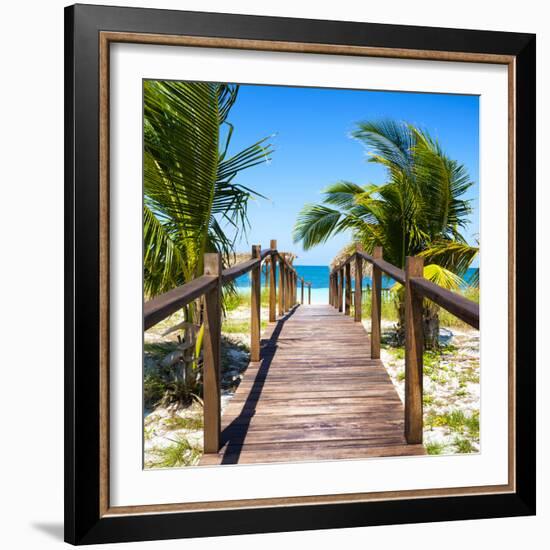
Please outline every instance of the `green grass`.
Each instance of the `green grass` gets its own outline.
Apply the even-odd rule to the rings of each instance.
[[[148,453],[154,457],[148,462],[147,467],[160,468],[169,468],[196,465],[202,454],[202,450],[198,447],[191,445],[185,438],[174,439],[174,444],[166,447],[160,447],[150,450]]]
[[[165,426],[168,430],[178,430],[182,429],[193,430],[198,430],[203,429],[204,425],[202,415],[194,415],[192,416],[183,417],[179,416],[173,416],[163,422]]]
[[[251,329],[251,324],[249,319],[243,319],[237,320],[227,319],[222,322],[222,333],[230,334],[239,333],[249,333]],[[268,324],[266,320],[261,320],[261,330],[264,330]]]
[[[458,453],[466,454],[467,453],[471,453],[475,451],[475,447],[469,439],[462,437],[457,436],[454,440],[453,443]]]
[[[250,289],[241,289],[243,288],[232,291],[224,292],[223,301],[224,308],[226,312],[230,312],[242,307],[251,307],[251,294]],[[263,285],[261,291],[261,307],[268,307],[269,303],[269,288]],[[262,277],[262,285],[264,279]]]
[[[381,317],[385,320],[397,322],[399,319],[398,313],[395,301],[393,297],[384,291],[382,294],[382,306]],[[362,318],[370,318],[371,314],[372,296],[372,292],[363,292],[362,301]]]
[[[479,411],[474,411],[469,417],[462,410],[453,410],[441,414],[429,413],[426,417],[426,424],[432,428],[435,427],[446,427],[451,431],[460,434],[464,434],[476,439],[479,438]]]
[[[426,450],[429,455],[440,455],[443,451],[445,447],[445,445],[439,442],[428,442],[424,444]]]
[[[424,406],[428,406],[433,405],[434,401],[434,396],[425,393],[423,396],[423,404]]]

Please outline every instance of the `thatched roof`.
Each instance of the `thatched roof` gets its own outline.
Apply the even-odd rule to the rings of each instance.
[[[229,262],[229,267],[248,260],[252,257],[250,252],[236,252]],[[294,261],[297,257],[297,255],[291,252],[278,251],[292,266]]]
[[[362,248],[356,243],[350,243],[342,248],[336,255],[330,263],[330,269],[333,269],[344,261],[359,248]],[[370,263],[363,261],[362,266],[363,277],[366,276],[370,276],[372,272],[372,267]],[[351,274],[353,278],[355,275],[355,261],[352,261],[350,265],[351,265]]]

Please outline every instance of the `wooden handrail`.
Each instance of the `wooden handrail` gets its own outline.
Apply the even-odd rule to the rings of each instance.
[[[405,271],[398,268],[392,264],[380,258],[376,258],[372,256],[362,252],[357,252],[357,253],[369,262],[377,267],[383,272],[390,277],[401,284],[405,284]]]
[[[144,330],[147,330],[167,317],[207,292],[211,289],[211,285],[216,284],[216,279],[203,275],[152,299],[144,304]],[[288,260],[275,249],[263,249],[259,258],[251,258],[223,270],[221,278],[224,285],[231,282],[240,276],[250,271],[268,257],[279,257],[283,262],[286,269],[295,274],[296,270],[288,261]],[[311,282],[304,281],[305,285],[311,286]]]
[[[266,257],[270,256],[275,253],[276,253],[276,250],[269,248],[270,249],[265,249],[261,250],[260,256],[261,260],[265,259]]]
[[[297,271],[283,254],[279,253],[276,247],[277,242],[272,240],[269,249],[260,250],[260,245],[252,246],[252,258],[221,271],[221,255],[217,253],[207,253],[204,257],[204,275],[196,278],[145,303],[144,308],[144,331],[148,329],[198,298],[204,297],[203,374],[204,434],[204,453],[217,453],[220,447],[221,435],[221,387],[220,383],[221,345],[221,333],[222,321],[221,314],[222,286],[251,271],[251,331],[250,361],[259,361],[261,354],[260,338],[261,324],[261,263],[270,258],[272,267],[269,276],[269,322],[276,322],[276,304],[280,316],[291,310],[297,303],[298,280],[301,282],[301,302],[304,303],[304,285],[309,287],[309,303],[311,303],[311,283],[298,276]],[[278,260],[279,283],[277,291],[274,268]]]
[[[169,291],[149,301],[144,304],[144,330],[147,330],[170,315],[211,290],[217,285],[218,281],[217,277],[203,275],[183,285]]]
[[[261,258],[252,258],[250,259],[235,265],[222,271],[222,280],[223,284],[227,284],[240,276],[251,271],[255,267],[261,263]]]
[[[474,302],[455,292],[446,289],[422,277],[415,278],[411,279],[411,284],[415,291],[420,293],[422,296],[431,300],[474,328],[479,329],[479,304]],[[330,272],[337,274],[352,260],[359,256],[367,261],[393,279],[403,285],[405,285],[406,281],[405,271],[398,268],[392,264],[386,261],[360,251],[352,254]]]
[[[414,277],[410,281],[414,291],[436,303],[466,323],[479,330],[479,304],[472,301],[459,294],[443,288],[422,277]]]
[[[381,325],[381,276],[382,272],[403,285],[405,290],[405,435],[409,444],[422,443],[423,435],[423,349],[424,345],[423,326],[423,299],[428,298],[474,328],[479,329],[479,305],[461,295],[434,284],[423,277],[423,257],[407,257],[405,270],[400,269],[383,259],[382,247],[375,247],[372,255],[367,254],[359,249],[332,269],[329,276],[329,303],[342,311],[342,293],[345,288],[345,312],[348,313],[348,305],[351,300],[351,261],[355,259],[355,321],[361,322],[362,260],[366,260],[373,265],[371,299],[371,359],[380,359]],[[345,282],[343,286],[342,279],[345,272]]]

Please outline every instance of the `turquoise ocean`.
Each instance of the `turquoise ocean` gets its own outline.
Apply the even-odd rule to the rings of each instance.
[[[312,284],[312,290],[311,294],[312,302],[317,304],[328,303],[329,266],[307,266],[295,265],[298,275]],[[236,280],[236,286],[239,291],[246,291],[250,286],[250,275],[247,274],[240,277]],[[478,268],[469,268],[465,277],[466,283],[471,280],[474,275],[478,270]],[[393,280],[387,277],[383,277],[382,284],[383,289],[389,288],[394,284]],[[371,284],[371,278],[366,276],[363,280],[363,288]],[[262,285],[265,284],[265,274],[262,272]],[[307,299],[307,288],[306,291],[306,301]]]

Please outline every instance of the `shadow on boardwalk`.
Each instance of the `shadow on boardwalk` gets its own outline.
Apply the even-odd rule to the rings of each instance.
[[[269,325],[264,334],[261,361],[251,362],[240,385],[225,411],[222,420],[222,447],[218,454],[203,455],[200,465],[262,463],[345,459],[426,454],[423,445],[407,445],[404,435],[404,413],[403,406],[387,372],[380,360],[371,358],[369,340],[362,324],[326,305],[305,305],[296,307],[282,319]]]
[[[292,316],[296,312],[296,306],[275,323],[275,327],[268,339],[263,339],[261,343],[261,358],[259,369],[256,375],[251,389],[247,396],[240,415],[235,418],[222,432],[221,437],[221,446],[225,451],[220,464],[235,464],[239,462],[239,457],[247,435],[251,420],[256,411],[256,406],[259,400],[271,365],[276,353],[278,339],[282,331],[284,325]]]

